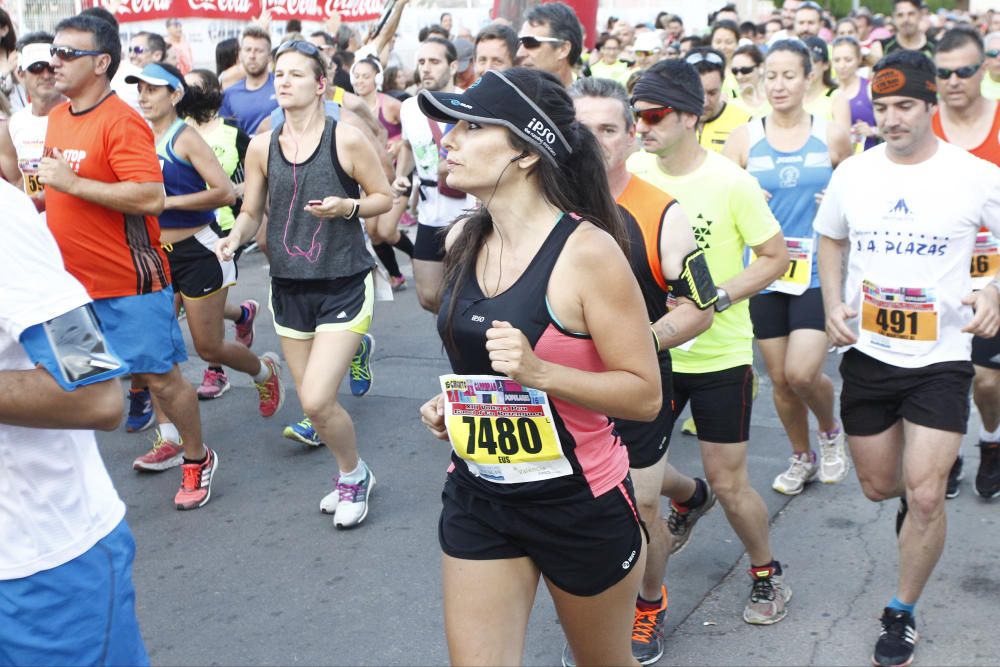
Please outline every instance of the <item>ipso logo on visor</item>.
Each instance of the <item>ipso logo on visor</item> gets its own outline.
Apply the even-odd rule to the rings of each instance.
[[[547,127],[543,122],[533,117],[524,129],[524,131],[541,143],[553,145],[557,138],[554,132]]]

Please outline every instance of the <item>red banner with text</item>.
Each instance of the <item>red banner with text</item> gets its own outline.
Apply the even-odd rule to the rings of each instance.
[[[250,21],[260,16],[265,9],[270,12],[271,19],[283,21],[294,19],[324,22],[334,13],[339,13],[342,21],[347,22],[373,21],[379,18],[383,4],[381,0],[84,0],[83,6],[103,6],[114,12],[119,22],[127,22],[176,18],[195,18],[241,20]]]

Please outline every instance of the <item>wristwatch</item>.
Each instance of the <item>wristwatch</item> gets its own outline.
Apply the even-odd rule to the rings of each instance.
[[[731,300],[727,292],[722,287],[717,287],[717,299],[714,305],[715,312],[722,312],[729,308],[732,304]]]

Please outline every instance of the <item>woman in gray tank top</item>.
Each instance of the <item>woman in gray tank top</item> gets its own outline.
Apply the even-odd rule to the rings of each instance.
[[[357,129],[325,117],[322,101],[327,84],[323,60],[314,44],[295,40],[282,45],[275,55],[275,90],[286,119],[279,129],[254,136],[247,151],[244,205],[229,236],[216,246],[221,259],[230,260],[241,243],[253,238],[261,222],[268,196],[268,240],[271,282],[270,306],[284,353],[307,419],[291,428],[297,439],[312,445],[326,444],[336,458],[339,470],[334,477],[334,490],[321,500],[321,511],[334,514],[334,526],[344,528],[358,525],[368,514],[368,498],[376,479],[358,454],[352,420],[337,399],[337,390],[354,357],[369,358],[374,341],[369,334],[374,298],[371,255],[367,252],[360,219],[384,213],[392,207],[392,195],[374,146]]]

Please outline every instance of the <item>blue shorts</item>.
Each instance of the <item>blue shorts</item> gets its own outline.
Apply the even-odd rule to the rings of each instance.
[[[127,523],[123,519],[115,529],[82,555],[60,566],[20,579],[0,581],[0,665],[149,665],[135,610],[135,593],[132,580],[132,565],[135,552],[135,543]]]
[[[176,365],[182,363],[188,359],[183,338],[174,312],[174,293],[171,286],[160,291],[142,295],[94,300],[93,307],[103,330],[113,349],[128,365],[131,373],[166,374]]]

